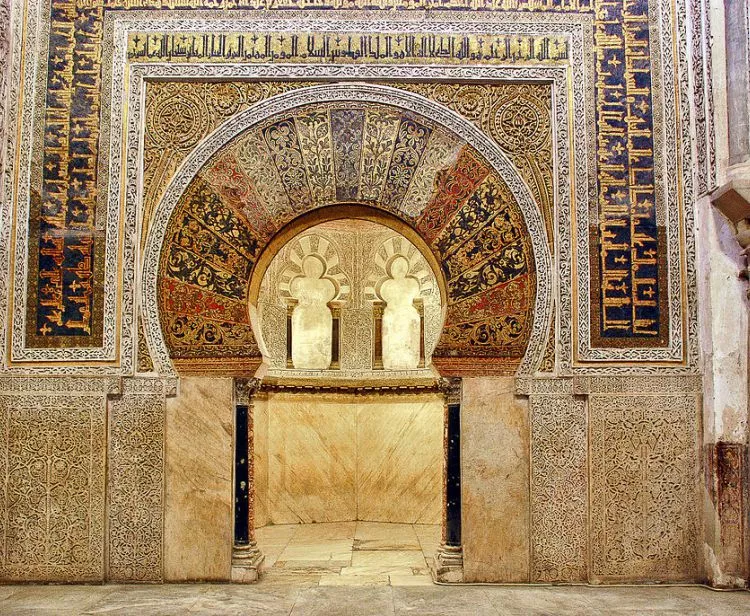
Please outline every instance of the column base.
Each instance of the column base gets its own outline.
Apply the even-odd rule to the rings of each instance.
[[[232,582],[241,583],[253,583],[258,581],[261,573],[261,566],[265,557],[254,541],[247,545],[234,546],[232,556],[231,578]]]
[[[435,568],[434,573],[435,581],[445,583],[459,583],[463,582],[463,551],[461,546],[450,546],[443,544],[438,549],[435,556]]]

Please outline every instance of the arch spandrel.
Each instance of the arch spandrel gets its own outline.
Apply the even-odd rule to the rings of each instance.
[[[158,334],[163,335],[165,355],[178,361],[244,358],[250,364],[262,358],[250,321],[249,297],[258,259],[277,233],[297,218],[312,211],[351,202],[397,218],[419,236],[439,268],[447,296],[447,320],[433,359],[444,373],[513,373],[527,354],[526,364],[536,362],[537,346],[541,347],[549,313],[549,258],[541,218],[523,182],[493,142],[454,113],[420,97],[383,86],[348,86],[313,87],[277,97],[289,103],[272,111],[253,108],[226,123],[197,148],[173,182],[160,206],[152,230],[146,254],[159,250],[158,272],[144,271],[144,299],[157,298],[160,330],[151,345],[159,348]],[[205,300],[190,312],[190,296]]]

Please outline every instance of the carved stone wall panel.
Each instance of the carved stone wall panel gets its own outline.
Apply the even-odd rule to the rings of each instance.
[[[699,505],[698,396],[686,394],[676,395],[592,395],[589,400],[590,441],[591,555],[591,578],[602,581],[632,580],[694,580],[699,578],[701,566],[698,559],[699,527]]]
[[[0,395],[0,476],[2,483],[0,490],[0,541],[0,579],[7,581],[102,581],[104,568],[104,535],[105,401],[104,395],[68,394],[15,395]]]
[[[737,585],[737,581],[747,577],[747,550],[746,497],[747,474],[746,470],[747,446],[743,444],[721,442],[706,446],[705,454],[707,479],[718,525],[719,550],[714,549],[718,558],[718,567],[709,575],[714,585],[723,586]]]
[[[11,41],[11,4],[10,0],[0,0],[0,197],[3,193],[6,130],[6,107],[8,99],[6,94],[10,77]]]
[[[488,158],[482,153],[479,159],[472,153],[474,132],[479,130],[454,113],[441,107],[439,115],[434,108],[429,115],[429,119],[415,108],[431,108],[434,104],[414,94],[390,88],[387,93],[387,109],[397,105],[411,112],[413,104],[426,133],[442,126],[454,131],[461,139],[468,139],[457,160],[448,166],[449,173],[441,181],[447,181],[456,174],[466,177],[466,182],[461,183],[461,194],[448,204],[435,197],[413,225],[424,230],[423,237],[429,237],[441,245],[452,272],[448,298],[453,310],[448,311],[448,324],[444,330],[438,349],[442,364],[464,355],[457,349],[470,337],[472,342],[467,342],[464,350],[472,355],[481,356],[483,363],[488,365],[497,359],[498,369],[505,370],[517,365],[527,346],[527,334],[533,339],[533,362],[536,363],[538,346],[543,345],[544,329],[548,323],[549,287],[541,282],[535,290],[536,276],[545,277],[549,274],[548,260],[549,252],[546,242],[541,236],[542,224],[538,210],[511,168],[507,177],[496,168],[509,166],[504,154]],[[144,279],[145,305],[151,305],[152,280],[155,274],[162,282],[155,301],[168,312],[173,309],[175,315],[179,314],[185,296],[175,294],[178,289],[189,290],[198,280],[195,275],[194,259],[182,248],[185,241],[195,248],[208,236],[193,225],[196,235],[183,224],[187,219],[196,216],[203,220],[205,207],[217,207],[228,198],[220,218],[229,217],[233,230],[235,226],[234,208],[224,190],[209,188],[204,172],[192,176],[191,188],[186,192],[179,193],[184,178],[190,184],[186,169],[202,165],[203,153],[209,142],[204,140],[191,155],[190,162],[175,179],[160,206],[153,222],[151,239],[147,242]],[[331,114],[348,110],[357,113],[366,109],[386,109],[386,105],[378,105],[378,95],[386,96],[385,86],[340,86],[341,94],[333,85],[324,89],[312,88],[290,92],[274,99],[274,106],[262,104],[240,113],[231,119],[210,137],[211,142],[224,139],[224,127],[236,133],[235,128],[258,116],[258,121],[248,125],[249,132],[266,141],[277,133],[273,127],[292,118],[295,122],[303,116],[328,110]],[[286,206],[283,215],[264,215],[263,223],[246,232],[236,226],[237,242],[228,247],[221,244],[219,253],[207,255],[205,265],[211,296],[210,304],[217,304],[225,318],[231,311],[233,323],[240,323],[242,316],[238,311],[241,292],[258,251],[265,242],[267,223],[275,229],[291,217],[297,210]],[[164,326],[165,311],[161,310],[159,317],[153,314],[156,310],[148,307],[149,342],[155,355],[161,358],[166,354],[161,344],[163,331],[155,331],[155,319],[160,318],[169,343],[189,346],[191,355],[197,357],[222,347],[230,357],[240,348],[254,357],[259,357],[259,351],[242,342],[239,330],[230,336],[241,343],[231,352],[227,344],[229,333],[211,337],[210,349],[199,351],[184,332],[184,321],[182,317]],[[487,213],[491,220],[482,219],[484,233],[481,237],[461,232],[455,238],[450,231],[473,205],[462,205],[473,196],[481,201],[492,198],[494,206]],[[205,163],[213,169],[222,161],[229,164],[236,154],[244,137],[238,137]],[[295,115],[288,118],[270,112],[275,106],[300,107],[288,96],[306,102]],[[373,105],[347,101],[353,96],[353,89],[367,89],[365,96],[374,98]],[[491,263],[485,259],[487,251],[496,251],[501,244],[505,252]],[[203,315],[197,320],[191,321],[190,331],[205,331],[198,323],[202,319],[214,319],[214,315]],[[296,154],[289,154],[296,160],[303,160],[297,151],[299,138],[295,137],[288,145]],[[162,246],[162,232],[169,238],[170,248],[158,255],[156,246]],[[539,319],[530,319],[532,303],[544,313]],[[301,183],[298,191],[288,187],[295,195],[309,196]],[[156,265],[158,260],[161,274],[152,273],[151,265]],[[156,365],[170,365],[170,360],[160,361],[155,358]],[[391,205],[404,216],[397,206],[404,200],[399,199]],[[325,103],[315,104],[318,96],[326,98]],[[227,270],[227,277],[219,276],[218,269]],[[233,255],[242,253],[247,258],[236,260]],[[451,294],[451,284],[462,289]],[[483,326],[487,320],[494,321],[489,329]],[[171,231],[167,231],[167,217],[171,219]],[[464,256],[468,259],[466,270],[459,265],[465,261]],[[533,297],[540,287],[544,292],[538,297]],[[415,161],[419,158],[416,152],[408,158]],[[481,369],[472,360],[470,369]],[[476,249],[470,248],[466,242],[476,243]],[[463,129],[473,134],[463,138]],[[180,200],[179,212],[172,208]],[[535,267],[528,270],[532,257]],[[507,288],[502,291],[497,286],[506,284]],[[379,203],[373,203],[374,207],[386,207]],[[232,267],[226,260],[232,256]],[[506,265],[517,269],[506,271]],[[412,175],[414,169],[403,170]],[[219,299],[217,293],[229,299]],[[356,92],[358,100],[364,95]],[[435,195],[442,195],[445,191],[440,190]],[[394,170],[394,177],[402,177]],[[480,269],[486,273],[481,275],[477,274]],[[528,229],[537,229],[533,234]],[[193,239],[182,236],[186,233]],[[493,311],[494,315],[486,316]]]
[[[287,355],[286,322],[292,287],[300,274],[302,260],[309,255],[317,255],[326,265],[324,277],[334,282],[338,290],[334,300],[340,315],[340,369],[337,373],[350,377],[369,373],[373,370],[374,304],[382,301],[381,288],[389,276],[388,267],[395,257],[401,255],[408,261],[408,276],[418,284],[418,297],[424,312],[424,337],[426,364],[430,363],[431,353],[438,341],[443,323],[440,294],[437,279],[422,253],[406,237],[382,225],[362,220],[347,219],[319,224],[307,229],[291,240],[275,255],[264,274],[258,305],[258,310],[266,361],[272,369],[285,368]]]
[[[531,431],[531,580],[539,582],[570,581],[584,581],[587,577],[587,532],[588,510],[587,455],[587,426],[584,400],[568,395],[541,395],[530,397]]]
[[[161,382],[157,381],[157,387],[142,387],[140,381],[126,381],[123,395],[109,402],[108,516],[109,532],[109,554],[108,579],[119,581],[161,581],[163,572],[164,458],[165,396],[160,389]]]
[[[698,375],[642,375],[632,374],[625,376],[613,374],[597,376],[576,376],[572,379],[573,393],[582,395],[591,394],[632,394],[653,395],[691,393],[696,395],[702,391],[702,377]]]

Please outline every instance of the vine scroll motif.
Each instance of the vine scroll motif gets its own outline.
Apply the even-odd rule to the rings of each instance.
[[[103,395],[50,394],[26,395],[0,395],[0,432],[3,452],[0,456],[0,474],[4,479],[0,499],[0,508],[4,513],[0,522],[3,550],[0,556],[0,579],[26,581],[101,581],[103,577],[104,555],[104,512],[105,412]]]
[[[592,577],[602,579],[648,579],[691,580],[697,578],[699,566],[697,553],[699,525],[698,504],[698,408],[696,395],[645,395],[591,396],[589,401],[591,442],[591,515]]]

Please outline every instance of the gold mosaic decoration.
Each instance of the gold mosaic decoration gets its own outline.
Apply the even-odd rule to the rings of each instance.
[[[513,371],[524,354],[532,328],[536,278],[530,238],[514,195],[486,160],[461,139],[427,118],[383,104],[341,102],[310,104],[270,117],[233,138],[201,168],[173,211],[162,252],[159,285],[160,316],[172,359],[224,357],[261,357],[249,321],[248,290],[258,256],[281,227],[302,213],[329,205],[358,203],[396,215],[423,238],[441,265],[448,289],[448,315],[432,361],[443,368],[463,373]],[[462,360],[474,357],[474,367]]]
[[[551,131],[551,87],[547,84],[493,84],[405,83],[389,82],[385,84],[422,95],[459,113],[490,135],[509,156],[530,188],[542,212],[550,244],[553,240],[553,196],[552,192],[553,166]],[[312,82],[246,82],[150,82],[147,89],[147,127],[144,152],[144,219],[146,225],[175,171],[197,143],[230,117],[256,103],[275,95],[316,84]],[[435,177],[418,175],[414,179],[408,200],[416,209],[427,204],[419,201],[421,195],[429,194],[431,185],[417,190],[420,181],[432,181]],[[378,145],[388,133],[388,125],[382,123],[373,128],[375,132],[365,137],[367,142]],[[373,155],[362,167],[371,169],[370,174],[377,174],[385,152]],[[437,152],[455,153],[451,148],[451,137],[446,135],[445,147],[429,151],[426,156],[435,156]],[[372,193],[365,188],[362,195],[367,199]],[[436,159],[424,168],[439,164]]]

